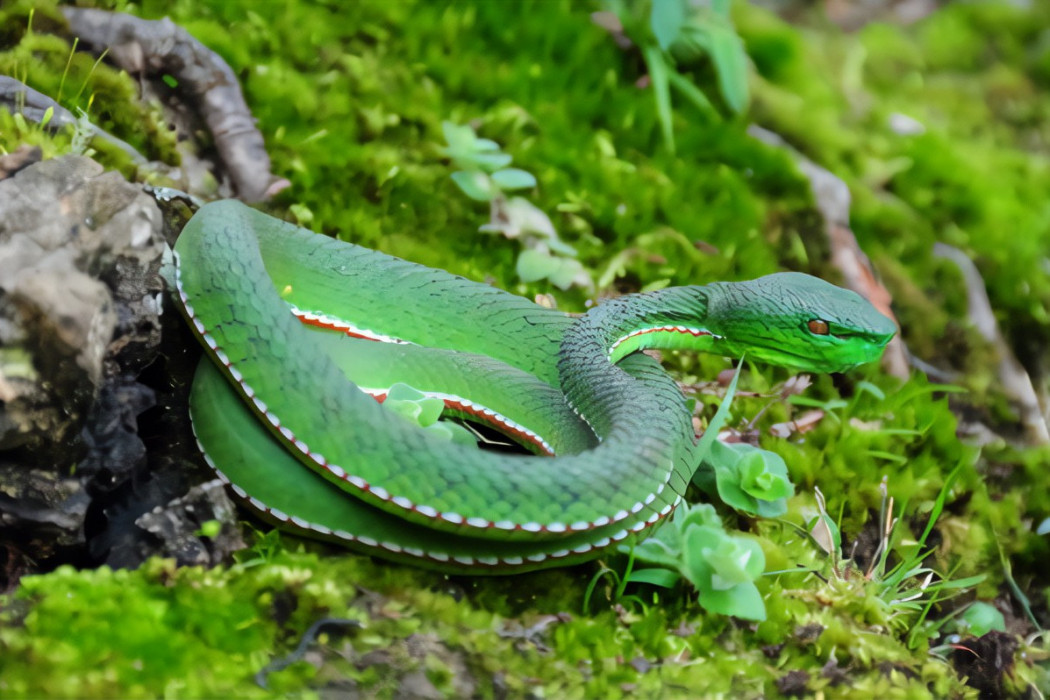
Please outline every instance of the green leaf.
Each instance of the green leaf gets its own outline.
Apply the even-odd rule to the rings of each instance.
[[[661,49],[667,51],[679,34],[685,19],[685,2],[681,0],[652,0],[652,4],[650,16],[650,27]]]
[[[214,538],[218,536],[222,529],[222,522],[218,520],[208,520],[202,523],[199,529],[195,534],[205,537]]]
[[[490,172],[504,168],[512,162],[513,158],[511,155],[500,152],[475,152],[464,156],[459,160],[465,164],[473,165],[479,168]]]
[[[677,529],[683,532],[692,527],[712,527],[719,530],[723,527],[722,522],[715,509],[711,504],[698,504],[678,509],[682,511],[676,522],[678,523]]]
[[[474,150],[478,152],[494,152],[500,150],[499,144],[491,139],[480,138],[476,138],[473,145]]]
[[[717,514],[712,506],[705,504],[693,506],[684,502],[675,511],[667,525],[661,528],[653,535],[634,547],[633,554],[637,560],[668,567],[677,571],[680,567],[682,544],[681,534],[690,524],[703,525],[709,515],[717,520]],[[628,547],[621,545],[619,550],[628,555],[632,550]]]
[[[669,84],[678,91],[702,113],[717,117],[718,113],[704,93],[693,83],[687,78],[676,72],[671,72],[668,74]]]
[[[474,131],[471,127],[463,125],[459,125],[449,121],[442,121],[442,131],[448,146],[446,150],[450,155],[454,152],[459,152],[468,153],[476,148],[477,137]]]
[[[736,472],[735,466],[720,465],[715,465],[715,473],[718,497],[725,504],[737,510],[752,514],[757,511],[757,501],[740,488],[739,478]]]
[[[664,568],[647,568],[638,570],[632,572],[628,578],[628,583],[642,583],[667,588],[671,588],[677,584],[681,577],[678,572]]]
[[[452,173],[451,177],[456,185],[470,198],[480,201],[490,201],[496,196],[498,192],[487,174],[477,171],[457,171]]]
[[[671,70],[667,64],[667,60],[657,47],[651,46],[645,48],[643,53],[648,70],[657,110],[657,114],[665,142],[669,150],[673,153],[675,149],[673,130],[671,105],[668,75]]]
[[[958,619],[959,626],[963,631],[978,637],[982,636],[993,630],[1002,632],[1006,631],[1004,615],[997,609],[988,603],[977,601],[966,608]]]
[[[727,105],[736,114],[742,113],[747,107],[749,100],[747,57],[742,41],[733,28],[727,24],[710,22],[704,24],[702,30],[706,35],[706,45],[715,67],[720,89]]]
[[[871,394],[876,400],[881,401],[885,400],[885,393],[877,386],[865,380],[861,380],[856,383],[855,390],[858,394],[864,392]]]
[[[728,590],[716,590],[712,589],[700,590],[700,605],[710,612],[727,615],[731,615],[739,618],[757,621],[766,620],[766,612],[763,598],[754,583],[745,583]]]
[[[771,501],[761,500],[756,500],[756,508],[754,513],[757,517],[767,519],[777,518],[782,516],[788,511],[787,498],[783,498]]]
[[[713,11],[717,14],[728,20],[730,17],[730,13],[732,0],[712,0],[711,5]]]
[[[722,426],[728,418],[730,406],[736,390],[743,362],[741,361],[738,365],[722,401],[697,444],[693,449],[694,463],[699,463],[706,456],[717,439],[717,435]]]
[[[430,435],[439,439],[469,446],[477,446],[477,441],[473,434],[461,425],[439,420],[445,408],[444,400],[429,396],[404,383],[395,383],[388,390],[383,406],[423,429]]]
[[[571,258],[553,256],[545,250],[537,249],[527,249],[522,251],[517,260],[516,269],[519,278],[525,282],[532,282],[547,278],[553,284],[561,289],[567,289],[575,284],[588,288],[591,284],[590,277],[579,261]]]
[[[679,547],[679,536],[677,528],[673,526],[667,526],[660,529],[657,534],[636,545],[634,549],[634,555],[637,560],[665,567],[677,572],[680,567],[681,551]],[[628,553],[629,549],[626,545],[620,547],[621,553]]]
[[[562,262],[554,274],[549,276],[551,283],[560,289],[565,290],[575,285],[584,288],[589,288],[593,285],[590,276],[584,267],[579,261],[569,258],[557,258]]]
[[[764,554],[756,541],[740,536],[733,536],[713,528],[692,528],[685,533],[683,542],[686,559],[702,559],[709,573],[706,583],[716,590],[727,590],[737,585],[754,580],[761,573],[765,566]],[[693,569],[700,569],[694,560]]]
[[[396,412],[422,427],[430,426],[438,421],[444,408],[444,403],[441,399],[427,396],[413,387],[399,382],[391,386],[388,391],[383,406]]]
[[[300,203],[294,203],[289,206],[289,210],[296,218],[296,222],[300,225],[306,227],[310,225],[314,219],[314,215],[311,209],[305,205]]]
[[[794,493],[794,489],[787,475],[787,466],[778,454],[746,445],[748,449],[743,451],[737,469],[740,479],[741,488],[749,495],[760,500],[771,501],[791,497]]]
[[[970,588],[984,581],[988,576],[982,574],[958,579],[943,580],[930,586],[939,590],[952,589],[961,589]],[[923,572],[929,571],[928,569],[924,569]]]
[[[506,167],[513,160],[511,155],[499,152],[499,146],[496,142],[489,139],[478,139],[472,127],[459,125],[446,121],[441,125],[448,146],[442,150],[454,163],[458,167],[468,170],[478,169],[488,171],[496,170]]]
[[[787,511],[786,499],[794,494],[794,488],[789,479],[786,465],[780,455],[742,443],[728,444],[714,441],[706,458],[706,465],[714,471],[716,489],[719,498],[728,505],[738,510],[764,517],[775,517]],[[710,490],[710,483],[699,481],[700,487]]]
[[[678,565],[680,571],[694,586],[701,590],[711,587],[711,579],[714,573],[706,555],[705,550],[711,545],[717,546],[726,536],[724,530],[714,527],[691,527],[682,532],[682,537],[680,557]]]
[[[516,271],[520,279],[525,282],[532,282],[547,278],[556,272],[560,266],[560,262],[548,253],[535,249],[529,249],[521,252],[517,260]]]
[[[536,179],[530,172],[515,168],[506,168],[492,173],[491,177],[495,184],[504,190],[511,190],[535,187],[537,183]]]
[[[420,417],[423,408],[417,403],[410,401],[388,401],[386,407],[386,409],[395,413],[411,423],[421,426]]]

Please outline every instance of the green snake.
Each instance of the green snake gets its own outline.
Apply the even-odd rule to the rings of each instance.
[[[897,328],[859,295],[801,273],[780,273],[750,281],[669,288],[607,300],[580,317],[546,308],[499,289],[306,231],[231,200],[204,205],[186,225],[176,244],[176,280],[182,308],[212,361],[201,361],[191,393],[191,416],[200,451],[237,495],[278,524],[382,557],[451,572],[500,573],[559,566],[592,558],[608,548],[646,536],[672,512],[701,461],[690,411],[678,386],[643,349],[688,349],[756,359],[806,371],[842,371],[878,358]],[[377,402],[397,381],[444,401],[448,413],[495,425],[537,454],[527,455],[481,449],[438,438]]]

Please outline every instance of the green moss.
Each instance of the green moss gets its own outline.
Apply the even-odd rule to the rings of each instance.
[[[756,109],[760,117],[846,180],[855,195],[854,227],[868,254],[909,261],[912,280],[931,280],[921,291],[934,297],[964,298],[959,283],[948,289],[936,286],[930,254],[935,240],[957,246],[976,259],[1005,332],[1027,354],[1050,341],[1050,283],[1040,261],[1050,242],[1049,214],[1041,195],[1050,184],[1050,158],[1044,145],[1050,100],[1041,90],[1039,31],[1049,18],[1047,5],[1034,6],[1028,12],[1007,4],[955,4],[930,16],[910,32],[877,23],[865,27],[857,40],[832,36],[802,45],[793,30],[757,11],[746,13],[745,35],[761,75]],[[930,356],[941,361],[930,342],[944,321],[907,326],[910,342],[930,347]],[[889,127],[890,114],[901,113],[920,121],[926,132],[915,136],[894,134]]]
[[[806,671],[810,692],[904,697],[973,695],[943,660],[937,628],[954,603],[902,605],[898,599],[919,592],[914,576],[895,590],[834,561],[803,533],[817,513],[817,487],[849,544],[873,529],[886,487],[900,517],[893,556],[912,556],[948,472],[961,465],[923,564],[951,577],[986,575],[975,594],[989,600],[1007,588],[1000,555],[1012,562],[1014,579],[1038,609],[1046,604],[1047,538],[1032,531],[1050,511],[1046,450],[1020,449],[997,439],[979,450],[964,444],[953,408],[964,407],[1006,434],[1013,419],[998,393],[991,350],[968,327],[962,276],[931,252],[937,240],[959,247],[976,260],[1005,333],[1034,367],[1050,341],[1050,279],[1043,268],[1050,243],[1050,173],[1046,145],[1050,51],[1040,34],[1050,18],[1038,2],[1028,10],[993,4],[952,4],[909,29],[874,23],[847,37],[825,28],[789,27],[768,13],[738,3],[734,16],[755,66],[752,120],[777,132],[851,186],[853,228],[894,294],[909,346],[919,358],[959,372],[968,394],[950,393],[917,377],[901,385],[872,367],[836,380],[820,377],[800,401],[775,398],[785,372],[750,371],[741,384],[766,396],[736,399],[733,426],[761,431],[763,446],[783,455],[797,489],[784,520],[755,522],[722,509],[723,520],[758,537],[771,573],[757,581],[769,618],[753,626],[702,614],[689,588],[629,587],[625,598],[603,577],[583,614],[584,593],[597,565],[501,580],[449,579],[267,534],[250,561],[223,570],[180,569],[158,560],[132,572],[62,570],[26,580],[0,611],[0,696],[265,696],[252,674],[292,649],[312,622],[328,615],[360,620],[363,629],[326,633],[318,651],[268,678],[275,693],[350,692],[386,696],[430,686],[443,696],[777,695],[777,680],[790,671]],[[277,172],[293,183],[268,209],[321,231],[532,295],[550,288],[515,283],[515,246],[476,231],[489,212],[457,191],[440,150],[442,120],[472,124],[539,180],[530,196],[606,286],[622,290],[755,276],[790,266],[829,275],[823,231],[807,186],[788,155],[750,138],[742,121],[704,121],[685,107],[675,114],[677,154],[666,152],[637,57],[622,51],[572,2],[454,4],[361,2],[334,8],[292,3],[147,2],[105,3],[155,18],[167,14],[231,62],[258,120]],[[0,9],[0,66],[158,160],[175,163],[174,146],[156,106],[136,103],[136,80],[71,50],[52,4],[17,2]],[[0,147],[37,142],[51,156],[73,148],[70,133],[52,135],[0,113]],[[803,437],[771,438],[766,429],[819,407],[825,417]],[[725,362],[667,355],[686,381],[711,379]],[[888,125],[895,112],[922,122],[922,134],[896,134]],[[1015,683],[1047,681],[1039,663],[1015,668]],[[95,143],[105,164],[134,175],[125,158]],[[556,294],[563,309],[583,309],[583,291]],[[603,562],[622,572],[622,559]]]
[[[75,116],[83,115],[95,127],[128,143],[147,159],[177,165],[179,160],[175,152],[175,135],[166,127],[158,104],[139,101],[139,87],[136,79],[101,62],[90,53],[77,50],[61,36],[65,31],[65,21],[53,2],[15,2],[0,10],[0,25],[7,29],[0,47],[0,73],[14,77],[29,87],[50,97]],[[78,150],[78,139],[87,141],[94,156],[109,167],[119,170],[129,178],[157,179],[151,168],[136,166],[125,152],[99,138],[92,139],[86,128],[78,138],[73,127],[69,127],[53,137],[55,145],[47,151],[50,156]],[[11,151],[21,143],[47,139],[43,136],[27,138],[24,129],[13,131],[5,129],[0,134],[0,148]]]

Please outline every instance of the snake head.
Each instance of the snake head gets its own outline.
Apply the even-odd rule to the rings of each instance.
[[[860,295],[811,276],[794,271],[769,275],[751,281],[716,283],[708,286],[717,290],[708,296],[708,328],[719,337],[714,351],[733,356],[743,356],[801,371],[840,372],[878,359],[897,331],[895,323],[878,311]]]

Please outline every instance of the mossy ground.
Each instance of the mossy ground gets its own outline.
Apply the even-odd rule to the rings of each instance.
[[[850,184],[856,235],[893,291],[906,342],[918,358],[961,373],[952,406],[993,429],[982,448],[966,444],[945,392],[917,375],[903,385],[870,367],[839,381],[821,377],[805,394],[829,413],[805,438],[761,440],[786,459],[798,492],[784,521],[726,520],[758,536],[772,572],[759,581],[769,619],[752,625],[702,613],[689,590],[636,588],[619,601],[608,577],[585,599],[597,564],[505,580],[448,579],[269,533],[236,565],[204,572],[155,561],[136,571],[60,571],[27,579],[0,611],[0,696],[265,696],[252,674],[291,649],[316,619],[345,616],[364,625],[327,640],[305,659],[269,676],[271,691],[504,696],[770,696],[796,687],[836,695],[903,697],[976,695],[944,660],[953,602],[927,607],[918,575],[898,586],[845,571],[798,528],[816,513],[815,487],[848,540],[871,541],[885,483],[901,517],[895,555],[908,556],[950,471],[962,465],[934,531],[927,565],[952,578],[985,575],[962,599],[998,600],[1014,630],[1032,633],[1002,562],[1046,625],[1048,540],[1034,529],[1050,512],[1050,451],[1013,445],[1017,422],[995,383],[991,353],[968,326],[962,281],[956,270],[931,254],[935,240],[958,246],[977,262],[1006,337],[1041,382],[1050,347],[1050,204],[1050,47],[1046,4],[1026,10],[995,4],[949,6],[909,29],[875,24],[847,36],[819,23],[791,28],[764,11],[739,6],[735,18],[754,65],[750,119],[771,129]],[[474,124],[541,183],[529,198],[548,214],[587,267],[625,292],[654,285],[752,277],[788,267],[833,277],[812,196],[789,156],[747,137],[746,124],[682,109],[675,114],[677,155],[664,149],[640,59],[620,50],[577,3],[348,3],[338,8],[302,3],[184,2],[111,4],[149,18],[168,15],[229,61],[239,76],[279,173],[293,182],[267,209],[317,230],[531,295],[552,290],[514,280],[515,243],[476,231],[488,212],[456,190],[440,152],[442,120]],[[156,106],[136,104],[134,80],[78,54],[71,62],[52,5],[16,1],[3,10],[1,68],[70,107],[84,107],[93,121],[158,160],[176,158]],[[1008,688],[1049,687],[1045,641],[1034,637],[1006,682]],[[71,143],[0,114],[0,145],[8,150],[29,139],[58,154]],[[738,426],[767,406],[757,429],[785,420],[805,407],[768,399],[737,399]],[[678,358],[671,362],[687,379],[710,378],[726,365],[719,359]],[[751,390],[768,391],[788,375],[755,369],[743,378]],[[900,135],[888,125],[895,112],[922,122],[922,134]],[[581,310],[583,292],[556,293],[561,308]],[[118,154],[101,153],[108,165],[134,173]],[[35,4],[34,34],[26,35],[26,10]]]

